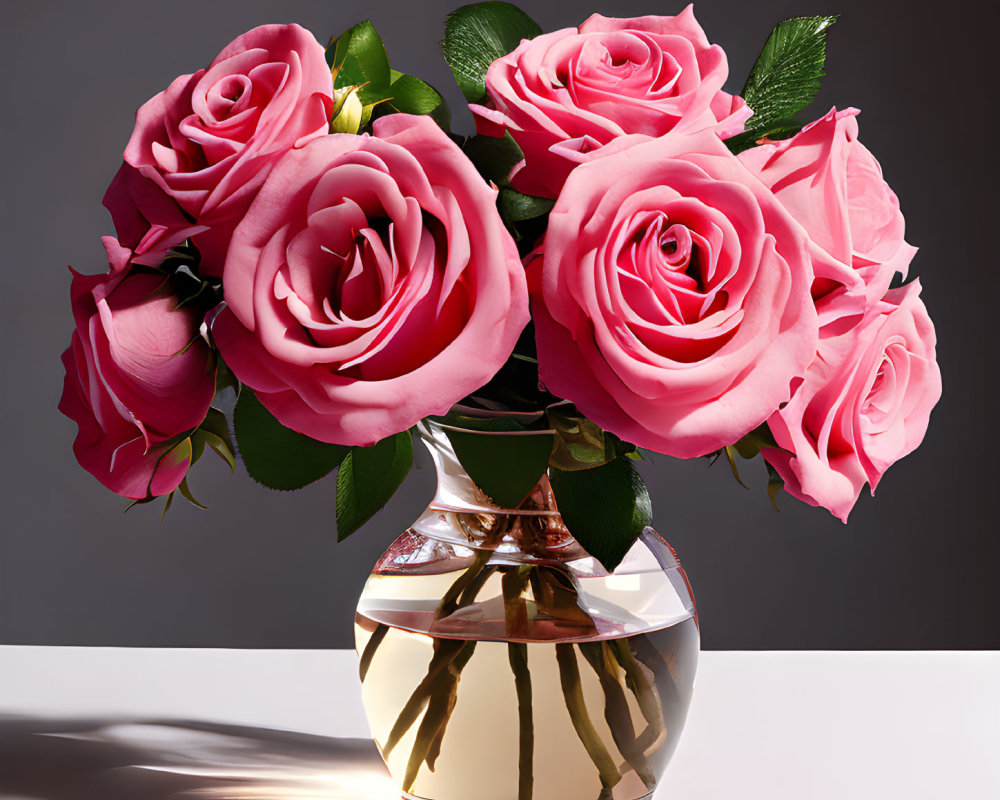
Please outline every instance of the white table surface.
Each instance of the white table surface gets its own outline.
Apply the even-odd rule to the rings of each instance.
[[[701,656],[694,699],[682,740],[656,798],[763,800],[1000,799],[1000,652],[704,652]],[[0,733],[14,725],[34,725],[63,744],[102,741],[140,749],[151,763],[140,768],[219,778],[249,764],[257,771],[240,778],[245,789],[157,795],[184,797],[389,800],[395,796],[366,745],[313,737],[367,738],[354,652],[36,647],[0,646]],[[39,754],[11,735],[0,737],[0,798],[77,800],[71,789],[34,790],[26,762]],[[257,741],[251,757],[244,737],[240,750],[232,733],[253,729],[272,730],[272,740]],[[235,753],[225,769],[183,751],[199,741],[204,753]],[[23,770],[19,793],[4,793],[3,770]],[[368,767],[349,776],[350,747],[361,747]],[[149,723],[166,719],[205,723],[174,729]],[[141,794],[107,795],[104,800],[148,800]],[[87,719],[104,720],[104,726],[80,725],[75,733],[70,722]],[[281,741],[273,729],[312,735]],[[172,752],[188,767],[162,766]],[[45,751],[43,763],[59,769],[59,758]],[[294,773],[296,789],[281,780]],[[315,753],[334,754],[318,760]]]

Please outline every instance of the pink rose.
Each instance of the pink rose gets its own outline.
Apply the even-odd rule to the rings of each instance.
[[[636,133],[657,137],[670,131],[689,132],[712,128],[724,137],[739,133],[752,113],[743,100],[721,91],[729,71],[724,50],[709,43],[690,6],[676,16],[649,16],[630,19],[613,19],[594,14],[577,29],[565,29],[523,41],[517,49],[491,64],[486,77],[487,105],[471,105],[480,133],[499,136],[508,130],[525,155],[511,177],[513,187],[524,193],[555,199],[570,172],[584,155],[599,149],[620,136]]]
[[[223,275],[227,308],[215,321],[212,332],[226,362],[285,426],[326,442],[367,445],[409,427],[428,414],[445,413],[451,405],[489,380],[506,360],[528,319],[526,281],[515,245],[495,209],[496,191],[487,186],[461,150],[429,118],[396,114],[375,121],[375,136],[329,135],[287,154],[275,167],[234,236]]]
[[[104,240],[112,270],[108,274],[91,276],[73,273],[71,296],[76,329],[62,359],[67,372],[59,409],[80,426],[73,450],[80,464],[108,488],[125,497],[139,499],[171,493],[183,480],[191,459],[190,442],[176,440],[199,425],[206,416],[215,391],[214,358],[199,333],[202,316],[192,308],[177,308],[178,300],[160,274],[127,271],[129,252],[108,236]]]
[[[135,168],[128,164],[123,164],[104,195],[103,203],[111,214],[119,243],[132,252],[132,263],[154,267],[161,264],[170,250],[196,235],[207,231],[208,227],[194,225],[170,196],[154,181],[145,177]]]
[[[841,335],[822,339],[817,355],[789,402],[767,422],[781,450],[764,449],[764,456],[779,472],[789,493],[810,504],[823,506],[845,522],[866,481],[873,493],[885,469],[917,447],[924,437],[931,410],[941,396],[941,375],[935,359],[935,332],[919,294],[920,284],[916,281],[890,292],[870,309],[861,324]]]
[[[809,290],[813,277],[805,234],[770,192],[730,152],[713,132],[691,135],[670,134],[660,138],[632,137],[605,149],[608,154],[580,166],[570,176],[550,216],[540,262],[532,265],[530,276],[541,380],[552,393],[574,402],[595,423],[640,446],[680,457],[698,456],[730,444],[766,420],[790,395],[790,382],[803,371],[816,351],[818,321]]]
[[[834,262],[823,280],[813,290],[818,301],[834,292],[835,305],[819,302],[823,320],[840,313],[862,314],[866,305],[883,297],[895,273],[905,275],[916,249],[904,242],[904,221],[897,198],[884,180],[878,162],[858,140],[857,109],[851,108],[838,112],[835,108],[788,140],[744,150],[739,158],[771,188],[777,198],[805,229],[814,243]],[[844,293],[856,296],[857,302],[843,303]],[[847,292],[837,290],[844,284]]]
[[[286,151],[327,133],[333,102],[332,76],[325,60],[324,49],[308,31],[296,25],[262,25],[237,38],[217,56],[208,69],[176,78],[167,89],[147,102],[137,113],[136,125],[125,152],[125,159],[176,201],[198,224],[211,228],[195,241],[202,251],[202,272],[220,276],[230,234],[249,206],[273,163]]]

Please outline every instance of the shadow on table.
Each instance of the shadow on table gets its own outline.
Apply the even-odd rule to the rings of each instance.
[[[0,716],[0,797],[4,800],[234,800],[396,800],[400,795],[394,790],[374,744],[370,740],[329,738],[269,729],[177,720],[82,719],[66,720]]]

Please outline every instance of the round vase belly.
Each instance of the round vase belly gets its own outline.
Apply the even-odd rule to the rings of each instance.
[[[561,521],[545,477],[517,509],[496,508],[462,470],[440,426],[422,423],[421,432],[438,469],[438,493],[425,514],[383,555],[364,588],[357,611],[356,632],[365,706],[374,739],[405,797],[429,800],[638,800],[652,795],[677,744],[690,701],[699,650],[699,634],[694,601],[685,575],[671,547],[649,527],[611,575],[573,540]]]

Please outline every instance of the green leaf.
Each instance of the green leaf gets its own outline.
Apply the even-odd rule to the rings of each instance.
[[[243,386],[234,410],[233,421],[239,450],[248,473],[256,481],[272,489],[283,490],[298,489],[323,477],[336,468],[346,456],[350,448],[343,445],[320,442],[283,426],[261,403],[247,386]]]
[[[432,87],[423,81],[411,75],[402,74],[392,82],[388,103],[396,112],[414,114],[431,114],[443,101],[441,95]]]
[[[540,217],[550,212],[554,205],[554,200],[526,195],[508,187],[500,188],[498,200],[498,208],[503,219],[510,222],[516,222]]]
[[[505,132],[504,137],[493,137],[480,134],[469,138],[463,145],[463,150],[477,168],[484,178],[498,186],[507,186],[510,172],[524,158],[523,152],[509,133]]]
[[[755,113],[748,123],[748,133],[759,139],[770,127],[801,110],[811,102],[820,88],[820,79],[824,74],[827,30],[836,20],[836,15],[791,19],[780,23],[772,32],[753,67],[742,92],[743,98]]]
[[[541,28],[529,16],[512,4],[503,2],[483,2],[464,6],[452,12],[447,18],[442,46],[444,55],[461,90],[469,102],[478,102],[485,94],[485,75],[492,62],[514,50],[523,39],[529,39],[541,34]]]
[[[544,411],[535,409],[523,411],[508,411],[499,416],[493,411],[477,411],[473,408],[455,406],[442,416],[434,416],[427,418],[439,424],[470,431],[523,431],[527,430],[544,431],[550,430]]]
[[[735,155],[757,145],[758,141],[765,138],[770,141],[777,141],[789,138],[801,131],[808,121],[797,117],[792,117],[778,122],[772,125],[759,128],[753,125],[753,117],[749,122],[749,129],[745,132],[729,138],[725,140],[725,144]]]
[[[560,513],[570,532],[587,552],[603,564],[609,572],[614,570],[652,519],[652,509],[648,492],[632,461],[626,458],[618,458],[602,466],[578,471],[550,470],[550,480]]]
[[[523,427],[509,418],[496,418],[481,426],[480,432],[444,429],[459,461],[475,484],[500,507],[513,509],[518,507],[545,473],[554,438],[551,433],[537,432],[525,432]]]
[[[452,115],[448,104],[442,97],[442,101],[429,115],[440,128],[452,138],[450,131],[451,129]]]
[[[337,478],[336,511],[338,541],[342,541],[357,530],[385,505],[399,487],[412,465],[412,439],[409,430],[383,439],[370,447],[353,447],[340,466]]]
[[[383,104],[374,109],[373,117],[393,113],[402,113],[428,115],[446,132],[450,129],[451,117],[450,109],[439,92],[431,86],[418,78],[395,70],[391,70],[391,81]]]
[[[594,423],[575,412],[575,406],[554,406],[547,409],[547,419],[557,434],[549,464],[561,470],[577,470],[593,468],[609,462],[618,455],[614,439]]]
[[[385,97],[391,81],[391,73],[388,56],[383,43],[370,20],[365,20],[349,29],[331,42],[326,51],[328,63],[334,73],[334,88],[339,89],[351,86],[359,86],[358,94],[364,104],[369,105]]]

